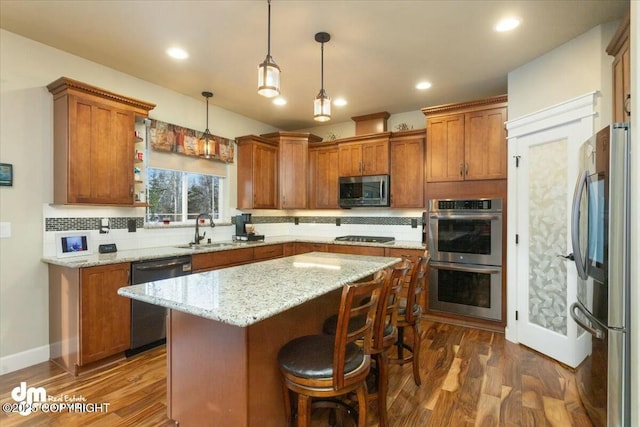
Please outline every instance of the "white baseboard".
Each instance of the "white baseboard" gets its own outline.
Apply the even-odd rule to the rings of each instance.
[[[2,375],[22,369],[36,364],[48,361],[50,357],[50,352],[49,345],[45,345],[40,347],[35,348],[18,353],[6,356],[0,358],[0,375]]]

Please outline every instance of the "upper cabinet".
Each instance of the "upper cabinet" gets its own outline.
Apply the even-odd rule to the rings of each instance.
[[[63,77],[47,85],[54,98],[54,204],[65,204],[135,205],[134,157],[135,121],[137,117],[145,118],[156,105],[120,95]]]
[[[339,208],[338,199],[338,182],[339,172],[336,166],[338,164],[339,152],[337,144],[332,143],[314,146],[312,144],[309,149],[309,209],[335,209]]]
[[[424,160],[425,129],[414,130],[393,133],[390,140],[390,152],[391,198],[390,205],[394,208],[424,208]]]
[[[308,133],[290,132],[278,132],[259,136],[251,135],[238,138],[238,209],[299,209],[307,207],[308,147],[309,142],[321,141],[320,137]]]
[[[626,122],[630,120],[630,104],[631,100],[630,89],[630,13],[628,12],[621,22],[616,33],[607,47],[606,50],[609,55],[614,56],[613,67],[613,122]]]
[[[238,138],[237,193],[238,209],[276,209],[278,204],[278,147],[276,143],[254,135],[250,135]]]
[[[475,101],[457,104],[450,104],[422,109],[426,117],[426,155],[425,166],[427,182],[438,182],[472,180],[507,179],[507,149],[505,123],[507,119],[507,96],[503,95]]]
[[[344,177],[351,176],[380,175],[384,175],[389,174],[389,146],[390,132],[366,135],[339,140],[339,175]]]

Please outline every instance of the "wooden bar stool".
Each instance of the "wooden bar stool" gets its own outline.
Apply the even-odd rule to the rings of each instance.
[[[292,420],[292,394],[297,395],[297,426],[306,427],[310,425],[312,398],[328,399],[337,398],[355,392],[358,403],[357,419],[359,427],[366,427],[367,396],[366,378],[370,370],[372,330],[380,291],[387,275],[386,271],[380,271],[370,281],[347,284],[343,287],[335,335],[315,335],[299,337],[285,344],[279,351],[278,360],[283,379],[285,412],[289,426]],[[362,325],[353,331],[348,330],[353,318],[364,318]],[[363,343],[358,346],[357,341]]]
[[[403,284],[410,276],[412,265],[410,261],[406,260],[387,270],[387,277],[381,289],[378,300],[373,328],[371,355],[374,363],[369,376],[375,379],[374,387],[369,387],[367,397],[369,401],[377,400],[379,420],[379,426],[384,427],[388,426],[387,405],[388,377],[388,359],[387,350],[394,346],[397,338],[396,318],[399,299],[399,292],[402,288]],[[323,325],[323,332],[330,335],[335,335],[338,314],[327,318]],[[363,322],[363,318],[354,318],[349,326],[350,330],[357,329]]]
[[[418,301],[418,298],[423,289],[424,283],[427,276],[428,264],[430,260],[430,254],[425,250],[425,254],[417,259],[412,269],[411,276],[406,288],[406,298],[401,298],[398,308],[398,315],[396,325],[398,329],[398,336],[396,344],[397,350],[397,358],[390,358],[389,363],[402,365],[412,362],[414,381],[417,386],[421,386],[421,381],[419,367],[419,353],[421,341],[420,320],[422,309]],[[413,341],[411,345],[405,343],[405,328],[412,328]],[[405,355],[405,349],[410,353]]]

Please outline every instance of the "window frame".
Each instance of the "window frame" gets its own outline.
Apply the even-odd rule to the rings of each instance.
[[[218,196],[218,218],[214,218],[213,221],[216,224],[222,224],[231,221],[227,217],[228,210],[226,197],[228,181],[227,177],[214,174],[206,174],[182,170],[154,167],[147,166],[146,171],[145,190],[148,201],[150,179],[149,178],[149,170],[157,170],[174,172],[180,174],[180,184],[182,195],[180,203],[181,205],[181,221],[170,221],[171,226],[193,226],[194,218],[187,218],[190,214],[188,211],[188,193],[189,183],[188,174],[195,175],[208,176],[217,178]],[[162,224],[161,218],[155,221],[150,220],[149,204],[145,207],[144,224],[149,225]],[[216,208],[212,205],[212,215]],[[173,214],[174,216],[179,214]]]

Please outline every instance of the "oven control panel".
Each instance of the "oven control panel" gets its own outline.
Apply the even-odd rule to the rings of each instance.
[[[487,211],[498,212],[502,211],[502,199],[434,199],[429,201],[429,210],[432,211],[448,210],[453,211],[467,211],[471,210],[480,211]]]

